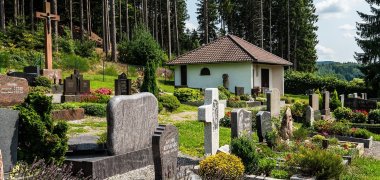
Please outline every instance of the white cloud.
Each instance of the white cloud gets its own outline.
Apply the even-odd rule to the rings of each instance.
[[[350,39],[355,37],[355,34],[348,32],[347,32],[343,34],[344,37]]]
[[[339,25],[339,29],[346,31],[352,31],[356,29],[357,28],[353,25],[349,24],[345,24],[340,26]]]
[[[195,31],[198,27],[198,25],[196,25],[193,23],[189,21],[186,21],[185,24],[186,29],[190,29],[191,31],[195,29]]]
[[[321,0],[315,4],[317,11],[317,12],[321,17],[322,18],[326,19],[333,18],[341,18],[343,17],[352,10],[359,0]]]
[[[334,57],[335,51],[332,49],[319,44],[316,47],[319,58],[320,59],[332,60],[336,59]]]

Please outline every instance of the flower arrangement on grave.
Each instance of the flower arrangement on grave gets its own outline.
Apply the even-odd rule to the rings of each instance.
[[[220,120],[220,126],[225,127],[231,127],[231,112],[229,111],[230,112],[226,112],[224,117],[221,119]]]
[[[108,88],[100,88],[96,90],[95,89],[95,93],[101,95],[112,95],[112,90]]]

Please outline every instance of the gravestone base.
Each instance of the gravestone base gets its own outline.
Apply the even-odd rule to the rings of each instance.
[[[63,103],[68,102],[79,102],[81,101],[81,97],[83,96],[79,95],[63,95],[62,98],[61,102]]]
[[[322,119],[322,115],[320,110],[316,110],[315,112],[314,110],[314,119],[315,121],[320,120]]]
[[[63,85],[55,84],[57,85],[53,85],[51,93],[52,92],[54,94],[63,94],[63,87],[64,89]]]
[[[44,69],[41,71],[41,75],[50,79],[53,83],[54,84],[59,84],[59,80],[62,79],[62,70],[60,69]],[[54,80],[55,78],[55,82]]]
[[[152,148],[150,147],[145,149],[141,150],[120,155],[110,156],[106,154],[92,155],[76,156],[72,156],[66,157],[65,164],[73,164],[72,170],[74,174],[82,170],[84,177],[90,176],[94,179],[103,179],[114,176],[118,174],[123,174],[127,172],[145,167],[153,164]]]

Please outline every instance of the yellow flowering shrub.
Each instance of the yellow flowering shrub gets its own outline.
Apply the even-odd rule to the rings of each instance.
[[[200,176],[204,179],[238,179],[242,177],[244,172],[244,166],[240,158],[234,155],[232,155],[224,153],[218,153],[218,154],[211,156],[208,157],[200,162],[200,168],[199,172]]]

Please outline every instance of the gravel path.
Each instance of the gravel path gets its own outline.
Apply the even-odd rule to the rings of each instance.
[[[380,142],[378,141],[373,141],[372,147],[370,148],[366,148],[364,154],[364,156],[372,157],[378,160],[380,160]]]
[[[151,165],[146,167],[132,171],[128,172],[124,174],[114,176],[107,179],[108,180],[154,180],[154,167],[155,166]],[[182,176],[178,179],[184,179],[183,175],[185,171],[189,175],[185,176],[187,177],[191,176],[192,178],[190,179],[198,179],[194,177],[193,176],[195,175],[188,170],[199,164],[199,158],[196,158],[185,155],[180,152],[179,151],[178,160],[179,171]]]

